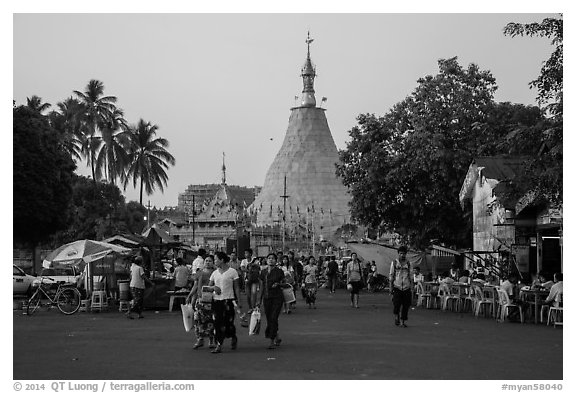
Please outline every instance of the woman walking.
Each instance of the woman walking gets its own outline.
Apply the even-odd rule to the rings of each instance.
[[[214,296],[213,305],[216,346],[211,352],[215,354],[222,352],[222,346],[225,338],[231,338],[231,349],[236,350],[238,341],[234,324],[235,312],[234,301],[239,299],[239,276],[236,270],[228,266],[229,257],[223,252],[217,252],[215,256],[215,264],[217,268],[211,275],[209,284],[212,288],[214,292]],[[237,308],[241,308],[240,303]]]
[[[318,284],[317,283],[318,267],[315,258],[311,255],[308,260],[308,264],[304,268],[304,287],[303,292],[306,302],[309,308],[316,308],[315,304],[316,300],[316,296]]]
[[[260,302],[264,307],[267,326],[265,332],[265,337],[271,340],[268,349],[273,349],[280,345],[281,339],[278,334],[279,324],[279,316],[281,312],[284,301],[281,284],[283,284],[285,280],[284,272],[277,266],[277,257],[275,253],[270,253],[267,258],[267,267],[261,271],[260,278],[260,287],[262,288]]]
[[[347,265],[346,271],[347,273],[347,285],[350,291],[351,295],[351,306],[359,309],[359,291],[363,286],[362,269],[361,264],[355,252],[351,254],[352,259]]]
[[[293,287],[295,282],[294,278],[294,270],[289,264],[289,259],[287,255],[283,255],[281,261],[280,266],[285,276],[285,282]],[[291,303],[284,302],[284,314],[291,314]]]
[[[202,288],[208,285],[212,274],[214,270],[214,257],[211,255],[207,255],[204,261],[204,268],[196,274],[196,278],[192,289],[186,300],[187,303],[192,303],[194,307],[194,328],[197,340],[192,349],[197,349],[203,346],[205,337],[209,337],[209,348],[215,348],[216,344],[214,327],[214,323],[212,307],[212,303],[210,299],[203,299],[202,294]]]

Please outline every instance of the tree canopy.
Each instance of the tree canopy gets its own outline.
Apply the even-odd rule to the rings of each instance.
[[[363,224],[398,233],[416,248],[425,247],[431,239],[437,239],[459,246],[471,246],[471,215],[469,210],[463,212],[458,201],[459,191],[472,158],[478,155],[502,154],[512,148],[505,143],[500,143],[511,130],[520,126],[532,126],[543,119],[539,110],[518,105],[493,103],[493,95],[498,85],[489,71],[483,71],[473,64],[464,69],[455,58],[439,60],[439,74],[419,79],[415,91],[381,118],[371,114],[363,114],[358,117],[358,125],[349,132],[351,140],[340,154],[340,162],[337,166],[337,172],[353,196],[351,205],[352,215]]]
[[[545,62],[538,77],[528,84],[538,90],[538,102],[549,116],[547,122],[539,124],[535,127],[521,128],[514,131],[514,138],[529,141],[538,148],[537,154],[533,154],[527,162],[524,171],[517,178],[513,186],[509,188],[510,197],[519,198],[529,193],[536,202],[559,207],[563,207],[563,21],[561,15],[560,18],[546,18],[540,23],[521,24],[517,23],[509,23],[504,30],[504,34],[512,36],[537,36],[550,38],[554,49],[550,56]]]
[[[13,109],[13,201],[14,241],[33,245],[43,240],[56,231],[64,227],[67,222],[72,194],[72,177],[76,166],[70,156],[64,148],[57,132],[53,130],[45,117],[41,115],[37,99],[33,103],[38,108],[34,109],[22,106]]]

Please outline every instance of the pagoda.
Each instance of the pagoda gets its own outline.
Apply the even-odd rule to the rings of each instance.
[[[301,71],[303,87],[298,106],[291,108],[288,126],[283,143],[267,172],[262,189],[249,210],[257,213],[256,226],[283,226],[292,233],[300,228],[306,228],[316,234],[317,238],[330,238],[337,228],[350,221],[349,204],[350,198],[347,189],[336,175],[335,164],[339,161],[338,152],[327,121],[325,109],[317,106],[314,87],[316,71],[310,56],[310,45],[313,40],[308,32],[308,37],[305,41],[308,47],[307,56]],[[323,98],[322,103],[327,99]]]

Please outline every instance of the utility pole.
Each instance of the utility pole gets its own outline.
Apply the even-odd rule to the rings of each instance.
[[[285,243],[286,223],[286,201],[289,196],[287,194],[287,178],[285,174],[284,179],[284,190],[283,195],[279,196],[284,199],[283,200],[283,210],[282,231],[282,251],[285,252]]]
[[[195,217],[196,213],[195,208],[195,196],[193,193],[192,198],[192,221],[192,241],[194,247],[195,245]]]
[[[146,204],[147,210],[147,216],[148,226],[150,227],[152,226],[150,222],[150,214],[151,204],[149,199],[147,206]]]

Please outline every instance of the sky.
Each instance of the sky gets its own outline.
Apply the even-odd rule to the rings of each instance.
[[[104,82],[106,95],[116,96],[128,122],[135,125],[140,118],[158,126],[158,136],[166,139],[177,164],[168,170],[169,181],[163,193],[158,190],[151,196],[144,195],[144,203],[159,207],[177,205],[178,196],[191,184],[219,183],[222,177],[221,164],[225,152],[228,184],[247,186],[263,185],[266,172],[283,142],[291,107],[302,90],[300,71],[306,57],[306,39],[308,31],[313,39],[310,50],[317,72],[315,86],[317,101],[325,96],[328,122],[338,150],[344,149],[357,116],[362,113],[384,114],[413,92],[419,78],[438,73],[438,60],[456,56],[463,67],[475,62],[482,70],[490,70],[499,85],[494,100],[535,105],[536,92],[527,85],[536,78],[553,48],[547,39],[503,36],[503,28],[509,22],[539,22],[550,14],[473,13],[457,14],[387,14],[383,13],[341,14],[207,14],[61,13],[43,14],[15,13],[13,19],[13,97],[17,105],[26,103],[26,98],[36,95],[54,106],[73,94],[73,90],[83,91],[90,79]],[[139,189],[129,185],[124,193],[127,200],[138,200]],[[91,171],[81,162],[76,172],[87,176]]]

